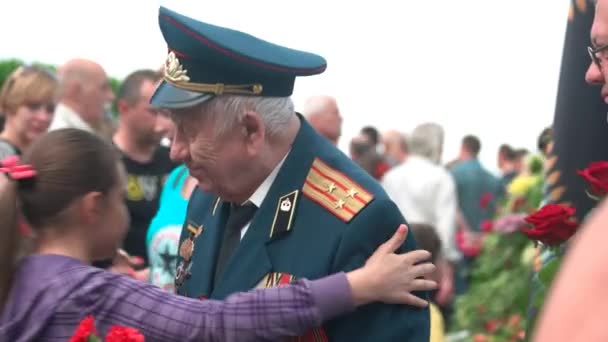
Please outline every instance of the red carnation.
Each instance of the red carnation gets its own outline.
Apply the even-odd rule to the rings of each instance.
[[[479,201],[479,205],[481,209],[486,209],[491,201],[492,201],[493,197],[492,193],[486,192],[481,196]]]
[[[573,216],[575,213],[575,208],[558,204],[547,204],[534,213],[526,217],[524,220],[534,227],[530,229],[526,228],[522,228],[522,232],[527,235],[529,239],[542,242],[543,244],[551,246],[557,245],[566,241],[577,231],[578,224]]]
[[[603,197],[608,193],[608,162],[606,161],[592,162],[586,169],[577,171],[577,173],[585,179],[589,183],[591,187],[591,191],[594,196]]]
[[[144,337],[137,329],[119,326],[112,326],[106,336],[105,342],[144,342]]]
[[[95,328],[93,316],[86,316],[80,323],[77,328],[74,334],[70,339],[69,342],[87,342],[90,335],[97,335],[97,332]]]

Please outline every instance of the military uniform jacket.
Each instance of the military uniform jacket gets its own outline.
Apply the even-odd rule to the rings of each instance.
[[[224,299],[231,294],[259,287],[272,287],[300,278],[314,279],[337,272],[353,270],[361,266],[380,244],[390,238],[400,223],[406,223],[398,209],[388,197],[379,184],[328,141],[319,135],[300,117],[301,127],[291,149],[261,205],[215,287],[213,279],[229,205],[215,195],[196,190],[191,197],[180,242],[180,260],[177,279],[184,275],[176,285],[179,294],[196,298]],[[428,342],[430,332],[429,310],[402,305],[378,304],[362,306],[354,312],[331,321],[303,337],[299,337],[299,341],[405,341]],[[409,235],[400,252],[416,249],[414,239]]]

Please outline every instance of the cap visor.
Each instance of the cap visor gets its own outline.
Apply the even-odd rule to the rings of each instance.
[[[157,108],[164,108],[168,109],[185,108],[194,106],[204,102],[214,97],[214,94],[202,93],[189,91],[178,88],[164,81],[157,87],[150,101],[151,105]]]

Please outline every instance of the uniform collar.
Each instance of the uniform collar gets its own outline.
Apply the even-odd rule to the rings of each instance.
[[[251,202],[258,208],[260,208],[278,174],[278,173],[290,152],[289,150],[279,163],[275,167],[272,171],[266,178],[258,187],[254,193],[250,196],[247,202]]]

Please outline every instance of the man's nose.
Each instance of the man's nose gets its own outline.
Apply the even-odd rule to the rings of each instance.
[[[175,133],[174,138],[171,144],[170,149],[170,160],[177,162],[184,162],[187,160],[189,153],[188,148],[188,144],[183,141],[178,135],[179,134]]]
[[[594,63],[592,63],[594,62],[590,63],[589,67],[585,75],[585,79],[588,84],[593,85],[600,85],[605,83],[605,80],[602,72],[598,66]]]

